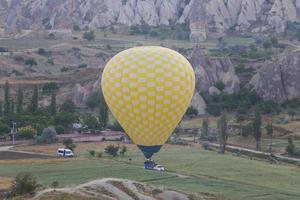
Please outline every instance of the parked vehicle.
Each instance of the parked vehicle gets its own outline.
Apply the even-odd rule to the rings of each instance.
[[[157,166],[154,166],[153,170],[160,171],[165,171],[165,168],[164,167],[160,165],[155,165]]]
[[[74,157],[74,154],[72,150],[63,148],[59,148],[57,151],[57,156],[62,157]]]

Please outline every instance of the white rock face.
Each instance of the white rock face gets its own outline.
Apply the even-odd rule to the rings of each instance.
[[[210,91],[214,93],[218,93],[217,88],[212,88],[216,82],[221,81],[225,84],[225,92],[231,94],[238,91],[240,88],[240,81],[238,77],[235,72],[234,67],[231,62],[230,58],[213,58],[206,56],[203,50],[199,48],[195,48],[191,54],[190,59],[192,65],[194,69],[196,77],[196,82],[197,90],[200,92],[206,91]]]
[[[78,107],[86,107],[86,102],[91,92],[90,91],[79,84],[76,84],[75,88],[73,92],[73,100],[74,104]]]
[[[205,102],[199,93],[199,92],[196,91],[194,95],[192,100],[191,105],[192,106],[198,110],[198,115],[204,115],[206,112],[206,104]]]
[[[285,30],[287,22],[300,22],[300,0],[54,0],[0,0],[0,28],[4,26],[7,30],[34,29],[48,29],[71,28],[76,25],[93,29],[119,24],[130,26],[135,25],[147,24],[152,26],[188,23],[190,27],[191,33],[190,39],[194,42],[204,41],[209,33],[221,34],[230,29],[235,29],[238,31],[266,30],[275,29],[278,33]]]

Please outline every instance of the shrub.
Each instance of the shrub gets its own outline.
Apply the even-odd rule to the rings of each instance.
[[[65,148],[69,149],[73,151],[74,151],[75,147],[76,149],[76,143],[75,145],[73,139],[69,138],[63,140],[63,145],[65,145]]]
[[[123,132],[124,131],[122,127],[119,123],[120,122],[116,121],[112,124],[114,125],[110,125],[109,124],[108,129],[110,129],[114,131],[119,131]]]
[[[11,191],[9,196],[11,197],[28,194],[33,195],[38,187],[38,184],[35,178],[30,175],[32,174],[28,173],[21,173],[17,175],[14,180],[11,187]]]
[[[288,140],[288,144],[286,148],[286,152],[290,155],[295,155],[296,146],[293,144],[293,140],[292,137],[289,137]]]
[[[3,135],[8,134],[10,131],[10,127],[8,125],[1,122],[0,123],[0,136]]]
[[[25,64],[30,66],[31,68],[33,65],[37,65],[37,61],[33,58],[29,58],[25,60]]]
[[[97,107],[98,105],[99,107],[99,102],[101,101],[99,92],[93,92],[88,98],[86,102],[86,106],[87,104],[88,108],[93,109]]]
[[[192,117],[199,115],[198,114],[198,110],[192,106],[191,106],[187,109],[186,114],[187,116]]]
[[[127,147],[123,145],[121,148],[120,153],[120,155],[124,156],[127,151]]]
[[[217,81],[214,85],[218,90],[223,91],[225,88],[225,84],[221,81]]]
[[[39,55],[46,56],[48,55],[48,53],[45,49],[41,48],[39,48],[37,52]]]
[[[33,128],[33,127],[29,125],[30,126],[21,127],[18,132],[17,137],[19,139],[33,139],[37,134],[37,130]]]
[[[103,156],[102,153],[103,152],[97,152],[96,155],[99,159],[100,158]]]
[[[61,72],[66,72],[70,70],[68,67],[62,67],[61,70]]]
[[[60,110],[61,112],[65,112],[74,113],[75,111],[75,106],[74,102],[70,99],[66,99],[61,106]]]
[[[94,150],[90,150],[88,151],[91,156],[94,157],[95,157],[96,151]]]
[[[64,126],[60,125],[56,125],[58,126],[55,126],[55,131],[56,129],[57,134],[63,134],[64,132]]]
[[[88,31],[83,34],[84,39],[88,39],[86,40],[90,41],[95,39],[95,36],[94,31]]]
[[[79,64],[78,67],[79,68],[87,68],[87,64],[85,63],[81,63],[83,64]]]
[[[87,126],[89,130],[90,129],[99,130],[102,128],[100,122],[99,124],[99,120],[94,116],[90,114],[86,114],[82,116],[83,122],[83,124]]]
[[[59,89],[59,88],[56,82],[51,82],[49,83],[45,83],[42,88],[42,91],[45,93],[50,93]]]
[[[57,181],[53,181],[51,184],[51,185],[53,188],[57,188],[59,186],[59,182]]]
[[[56,134],[57,135],[56,131],[54,127],[48,127],[43,130],[42,135],[37,138],[37,142],[40,143],[44,143],[48,144],[57,142],[57,138]]]
[[[119,146],[116,146],[112,144],[108,145],[107,147],[105,147],[104,151],[105,149],[105,153],[106,153],[113,156],[114,157],[116,157],[118,153],[119,149]]]

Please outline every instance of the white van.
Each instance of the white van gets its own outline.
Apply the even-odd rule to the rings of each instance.
[[[74,154],[72,150],[63,148],[59,148],[57,151],[57,156],[62,157],[74,157]]]

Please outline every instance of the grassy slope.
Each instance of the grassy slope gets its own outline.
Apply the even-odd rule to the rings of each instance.
[[[28,171],[33,173],[43,184],[49,185],[55,180],[59,181],[61,186],[81,183],[98,178],[107,177],[113,177],[130,179],[157,185],[161,185],[178,190],[189,192],[205,192],[223,195],[228,198],[235,199],[300,199],[300,192],[298,187],[300,184],[300,172],[299,168],[293,166],[273,165],[260,161],[249,160],[244,158],[239,158],[228,154],[223,156],[214,152],[210,152],[190,147],[174,147],[164,148],[156,158],[157,162],[167,167],[170,172],[160,173],[153,171],[147,171],[142,168],[142,164],[144,160],[140,153],[135,149],[130,149],[129,156],[133,158],[133,162],[128,163],[128,157],[113,159],[106,157],[100,159],[76,160],[71,159],[64,162],[38,163],[24,163],[21,165],[16,163],[4,164],[0,164],[0,176],[14,177],[16,173]],[[175,173],[187,175],[189,177],[178,177]]]

